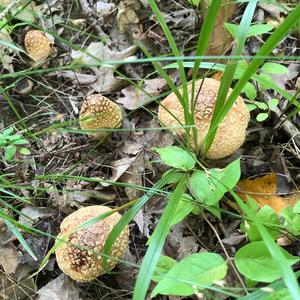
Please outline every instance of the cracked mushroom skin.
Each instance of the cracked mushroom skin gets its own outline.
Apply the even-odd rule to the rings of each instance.
[[[54,39],[48,35],[44,32],[37,30],[31,30],[27,32],[25,36],[24,41],[25,48],[28,54],[34,61],[39,62],[44,60],[52,53],[53,49]]]
[[[112,229],[120,219],[121,215],[116,212],[106,218],[84,229],[71,234],[67,239],[68,242],[64,242],[56,249],[56,259],[59,267],[63,272],[74,280],[80,282],[90,282],[106,272],[101,263],[102,256],[100,254],[102,251],[107,238]],[[99,205],[95,205],[79,209],[65,218],[61,224],[58,237],[63,239],[66,234],[74,229],[79,225],[87,221],[104,213],[111,211],[112,209],[108,207]],[[117,259],[122,259],[128,246],[129,232],[128,225],[116,240],[111,250],[110,254],[115,260],[108,259],[108,270],[113,269],[117,263]]]
[[[120,128],[122,124],[122,112],[120,107],[115,103],[109,99],[99,94],[95,94],[87,96],[81,108],[79,120],[81,129],[85,130],[108,129]],[[88,135],[97,139],[102,139],[108,137],[112,131],[106,130],[99,131]]]
[[[217,131],[215,138],[206,156],[208,159],[220,159],[228,156],[232,154],[241,147],[245,140],[246,130],[250,119],[250,115],[242,97],[239,96],[229,112],[220,124]],[[220,86],[220,82],[211,78],[206,78],[203,80],[201,79],[196,82],[195,86],[196,90],[195,95],[197,95],[197,91],[201,88],[196,102],[195,113],[195,124],[197,128],[198,139],[198,143],[202,145],[205,137],[208,132],[212,117],[218,92]],[[184,122],[184,111],[178,99],[173,92],[162,101],[158,111],[158,117],[164,126],[170,127],[181,126]],[[181,128],[175,130],[178,135],[185,136],[185,130]],[[192,84],[188,84],[188,93],[191,95]],[[231,93],[232,89],[230,89],[229,94]]]

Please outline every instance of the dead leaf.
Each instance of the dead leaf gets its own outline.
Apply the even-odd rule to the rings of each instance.
[[[21,254],[15,249],[11,247],[7,246],[6,247],[2,247],[0,251],[1,252],[0,259],[0,264],[3,268],[5,273],[8,274],[14,274],[17,267],[20,261],[20,258]]]
[[[71,280],[68,276],[62,274],[55,279],[51,281],[46,285],[37,291],[38,296],[36,300],[78,300],[82,299],[79,295],[79,290],[75,287],[75,282]]]
[[[299,192],[297,192],[283,196],[282,194],[278,196],[277,189],[277,178],[278,174],[274,173],[271,173],[266,175],[252,179],[245,179],[240,181],[237,186],[237,194],[245,201],[247,201],[247,195],[251,197],[258,202],[261,207],[268,205],[273,208],[276,213],[280,213],[282,209],[289,206],[293,206],[300,198]]]
[[[97,1],[94,5],[94,9],[98,17],[99,18],[103,18],[111,14],[112,12],[115,8],[116,7],[114,3],[107,3],[103,1]]]
[[[113,51],[106,45],[101,42],[93,42],[83,51],[72,50],[71,56],[74,60],[80,64],[94,65],[100,62],[113,61],[119,61],[124,60],[131,56],[136,52],[137,48],[136,46],[133,46],[121,51]],[[124,86],[124,80],[115,78],[114,73],[115,69],[121,65],[119,64],[115,64],[110,66],[104,65],[97,67],[89,67],[94,73],[97,79],[89,86],[97,92],[113,92],[118,90]]]
[[[137,38],[141,36],[142,32],[140,31],[139,20],[140,22],[137,12],[139,12],[141,5],[139,1],[137,0],[124,0],[126,1],[121,1],[118,8],[117,20],[119,29],[121,33],[124,33],[129,29],[130,32],[134,33],[134,34]]]
[[[116,100],[116,102],[123,105],[126,109],[130,110],[134,110],[151,102],[158,96],[160,95],[163,90],[167,87],[166,81],[163,78],[159,77],[154,79],[146,79],[143,84],[141,88],[137,88],[133,86],[129,86],[122,90],[122,94],[125,96]]]
[[[143,175],[145,166],[143,156],[141,152],[123,175],[120,180],[121,180],[121,182],[133,185],[141,186],[142,188],[143,184],[142,175]],[[142,191],[135,188],[125,187],[125,192],[128,198],[131,200],[137,199],[142,196],[143,192]]]
[[[259,1],[258,6],[266,11],[272,16],[279,20],[281,14],[285,14],[287,13],[286,8],[287,10],[287,6],[283,7],[283,4],[279,4],[275,2],[271,3],[268,3],[264,1]]]
[[[224,23],[228,21],[233,15],[237,9],[237,5],[233,1],[229,0],[224,0],[217,16],[215,25],[213,30],[212,35],[209,46],[206,51],[206,55],[221,55],[225,53],[230,47],[233,40],[231,36],[224,27]],[[201,1],[201,11],[203,12],[204,18],[207,10],[207,5],[206,1]]]
[[[167,24],[172,26],[173,27],[179,27],[182,29],[186,30],[190,29],[194,29],[198,18],[196,13],[194,9],[184,9],[176,11],[169,13],[162,13],[163,16]]]

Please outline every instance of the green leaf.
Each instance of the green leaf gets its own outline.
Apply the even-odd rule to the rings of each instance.
[[[188,2],[189,3],[195,6],[195,7],[199,7],[199,5],[201,1],[202,0],[187,0]]]
[[[20,148],[19,150],[20,154],[25,155],[30,155],[31,153],[32,152],[28,149],[23,147],[24,148]]]
[[[5,160],[9,161],[15,156],[17,149],[15,146],[11,145],[7,147],[6,146],[4,157]]]
[[[151,293],[151,297],[154,297],[158,294],[169,295],[188,296],[194,294],[198,290],[200,290],[204,287],[200,285],[212,285],[213,283],[222,279],[226,276],[227,270],[227,265],[223,258],[219,255],[214,253],[195,253],[186,257],[178,263],[174,265],[171,269],[156,286]]]
[[[248,99],[253,100],[256,98],[257,94],[255,86],[252,83],[248,82],[247,82],[244,87],[242,91],[244,93],[245,93],[248,98]]]
[[[260,70],[264,73],[271,74],[285,74],[289,72],[287,67],[284,66],[280,64],[271,62],[268,62],[264,64]]]
[[[135,285],[134,289],[134,293],[132,299],[135,300],[145,299],[149,285],[157,263],[160,257],[163,246],[166,238],[170,230],[171,223],[179,201],[184,193],[186,188],[185,183],[185,178],[183,178],[178,184],[175,189],[173,193],[172,193],[160,219],[150,239],[148,248],[143,260]]]
[[[258,24],[250,26],[249,30],[247,33],[247,38],[251,37],[252,36],[260,35],[268,32],[272,30],[273,28],[273,26],[266,24]],[[237,39],[237,37],[239,25],[228,23],[224,23],[224,25],[228,32],[232,35],[234,39]]]
[[[260,110],[267,110],[268,109],[268,105],[266,103],[257,101],[255,103]]]
[[[240,177],[240,161],[239,159],[229,164],[225,169],[211,169],[207,172],[201,171],[195,171],[189,179],[190,188],[192,192],[195,196],[198,201],[207,205],[213,205],[217,204],[227,191],[235,186],[238,181]]]
[[[194,168],[196,163],[196,159],[195,154],[176,146],[167,146],[169,147],[159,148],[155,148],[155,151],[160,155],[162,162],[174,168],[185,170],[185,171],[190,170]]]
[[[26,139],[25,139],[18,139],[12,142],[16,145],[30,144],[29,143]]]
[[[184,194],[182,198],[181,198],[179,202],[174,216],[173,217],[171,224],[172,226],[176,224],[181,222],[184,218],[192,212],[197,204],[193,198],[187,194]]]
[[[268,106],[271,111],[272,111],[276,108],[279,103],[279,100],[275,98],[273,98],[268,101]]]
[[[262,282],[272,282],[280,277],[281,277],[281,272],[277,262],[272,257],[264,241],[257,242],[253,242],[239,249],[235,256],[235,263],[238,271],[248,278],[255,281]],[[284,249],[280,248],[281,251],[290,266],[299,261],[299,258],[291,255]]]
[[[295,205],[294,204],[293,211],[295,213],[300,213],[300,201],[299,199]]]
[[[262,122],[266,120],[268,117],[269,116],[268,113],[260,113],[256,116],[256,120],[259,122]]]
[[[153,276],[152,275],[152,280],[156,282],[162,281],[161,280],[165,277],[162,275],[164,275],[169,272],[172,267],[176,264],[177,264],[177,261],[172,258],[168,256],[161,255],[158,262]]]
[[[284,288],[278,291],[272,292],[272,294],[262,299],[265,300],[292,300],[292,298],[289,293],[288,289]]]
[[[246,104],[248,111],[250,112],[256,109],[258,107],[254,104]]]
[[[272,89],[273,87],[274,86],[272,77],[268,74],[262,73],[258,75],[257,74],[256,79],[259,83],[261,90],[263,90]]]
[[[10,128],[5,129],[2,134],[5,136],[7,136],[11,134],[13,132],[14,128],[12,127],[8,127]]]
[[[252,242],[255,241],[262,240],[262,238],[256,226],[255,227],[256,222],[260,222],[260,224],[265,224],[266,227],[269,233],[273,238],[274,239],[278,238],[280,234],[279,225],[279,220],[278,216],[273,210],[270,206],[265,206],[259,210],[256,214],[254,219],[253,222],[247,221],[244,222],[248,223],[248,226],[245,226],[246,232],[250,241]]]

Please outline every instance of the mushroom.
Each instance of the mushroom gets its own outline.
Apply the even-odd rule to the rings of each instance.
[[[109,99],[99,94],[96,94],[87,96],[81,108],[79,120],[81,129],[86,130],[90,130],[103,129],[89,135],[97,139],[101,139],[109,136],[111,132],[104,129],[109,129],[120,128],[122,124],[122,112],[120,107],[115,103]]]
[[[85,222],[104,213],[110,212],[112,209],[108,207],[99,205],[81,208],[68,216],[63,220],[60,226],[60,231],[58,238],[66,240],[66,242],[56,241],[56,244],[61,243],[56,250],[56,258],[59,268],[66,274],[76,281],[83,282],[91,281],[106,272],[101,262],[102,257],[101,252],[108,236],[112,229],[120,219],[121,215],[116,212],[84,229],[72,233],[76,227]],[[117,263],[117,259],[122,259],[128,246],[129,230],[127,226],[116,240],[112,247],[110,254],[113,259],[108,259],[108,270],[113,269]]]
[[[18,94],[23,95],[27,95],[32,91],[33,87],[33,83],[30,79],[26,78],[24,78],[17,82],[17,83],[14,89]]]
[[[219,126],[214,140],[206,156],[208,159],[218,159],[226,157],[232,154],[242,145],[245,140],[246,129],[250,119],[250,115],[244,102],[243,98],[239,96],[229,112],[228,113]],[[210,125],[220,85],[220,82],[211,78],[206,78],[197,81],[195,85],[195,95],[196,99],[195,114],[195,123],[197,130],[199,146],[203,148],[204,139],[208,132]],[[174,93],[171,93],[162,101],[158,111],[158,117],[163,124],[168,127],[181,126],[184,124],[184,111],[178,99]],[[184,136],[185,132],[184,128],[174,129],[179,136]],[[191,95],[192,84],[188,84],[188,93]],[[231,88],[228,93],[231,93]],[[193,142],[192,147],[194,148]],[[199,93],[197,92],[201,89]]]
[[[53,49],[54,40],[53,37],[44,32],[37,30],[31,30],[26,33],[24,40],[25,48],[28,54],[31,58],[37,62],[43,61],[44,60],[52,53]]]

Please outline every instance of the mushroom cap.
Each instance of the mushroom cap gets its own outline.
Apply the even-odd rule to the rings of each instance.
[[[96,94],[87,96],[81,108],[79,120],[81,129],[85,130],[96,129],[107,129],[120,128],[122,124],[122,112],[120,107],[115,103],[109,99],[99,94]],[[97,139],[101,139],[109,136],[111,132],[104,130],[89,134]]]
[[[59,268],[66,274],[76,281],[83,282],[91,281],[106,272],[101,263],[102,258],[101,253],[106,240],[109,234],[121,217],[119,213],[116,212],[104,219],[95,223],[87,228],[83,229],[71,234],[67,239],[70,243],[63,243],[56,249],[56,258]],[[107,206],[95,205],[79,209],[65,218],[60,225],[60,232],[58,237],[63,238],[69,232],[73,230],[79,225],[106,212],[113,210]],[[111,249],[110,256],[116,259],[122,259],[128,246],[129,234],[128,225],[116,240]],[[108,269],[111,270],[116,266],[117,261],[108,259]]]
[[[206,156],[208,159],[218,159],[226,157],[232,154],[242,145],[245,140],[246,129],[250,119],[250,115],[242,97],[239,96],[229,112],[219,126],[214,140]],[[198,136],[198,142],[201,146],[208,132],[214,110],[220,84],[220,82],[211,78],[206,78],[197,81],[195,85],[196,90],[195,97],[197,96],[197,92],[201,88],[196,102],[195,113],[195,124],[197,128]],[[181,126],[184,124],[184,112],[179,100],[174,93],[171,93],[161,102],[162,106],[159,106],[158,117],[163,124],[168,127]],[[183,136],[186,134],[184,128],[174,129],[178,135]],[[188,88],[188,92],[191,96],[192,85],[190,82]],[[228,91],[231,93],[232,89]]]
[[[42,61],[46,59],[51,53],[53,50],[53,46],[54,42],[53,38],[52,38],[44,32],[37,30],[31,30],[26,33],[24,41],[25,47],[26,50],[29,56],[36,61]]]

